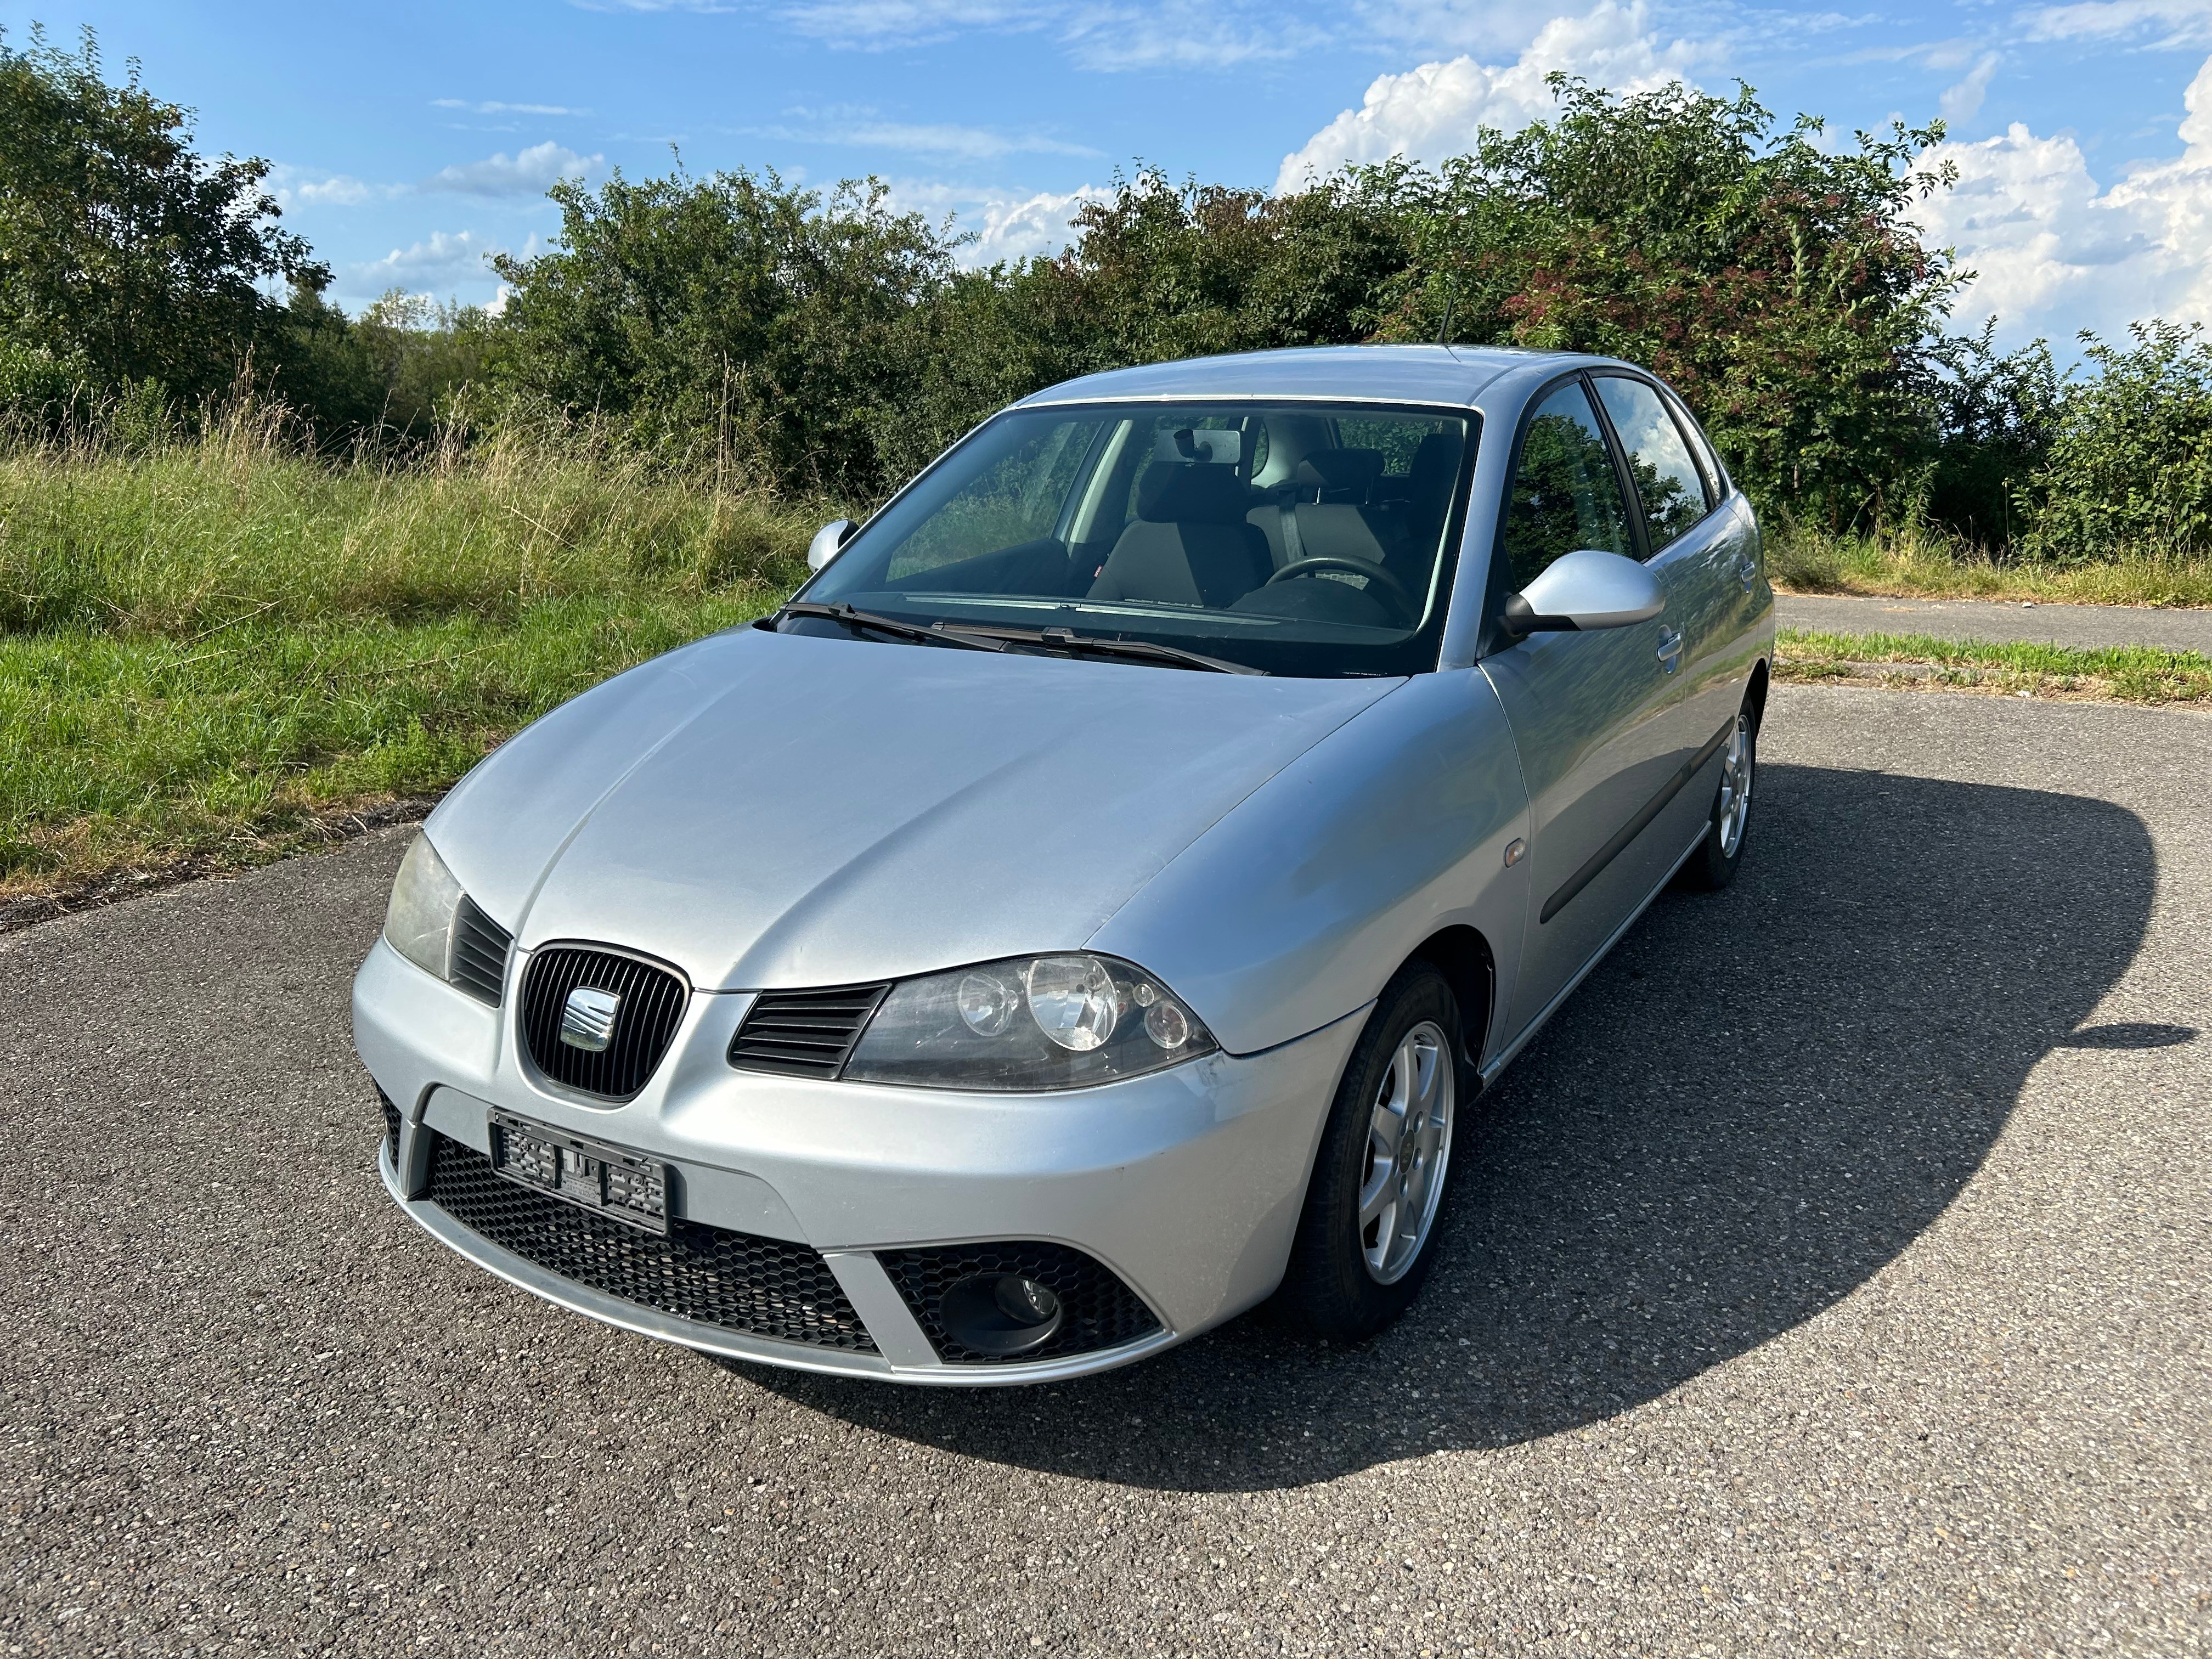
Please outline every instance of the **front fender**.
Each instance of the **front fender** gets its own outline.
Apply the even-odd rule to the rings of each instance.
[[[1414,949],[1443,927],[1470,926],[1488,941],[1498,975],[1498,1006],[1505,1006],[1526,921],[1528,860],[1505,866],[1507,844],[1528,834],[1526,793],[1506,716],[1486,677],[1468,668],[1422,675],[1356,716],[1270,779],[1172,860],[1091,938],[1089,947],[1142,964],[1183,998],[1231,1054],[1254,1054],[1316,1030],[1372,1000]]]

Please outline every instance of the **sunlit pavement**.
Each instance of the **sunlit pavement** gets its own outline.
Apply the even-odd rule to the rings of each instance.
[[[446,1255],[387,1204],[370,1170],[378,1113],[347,1042],[346,990],[408,832],[0,938],[0,1654],[952,1652],[2183,1653],[2212,1623],[2212,719],[2186,712],[1785,686],[1770,712],[1747,870],[1727,894],[1666,896],[1466,1127],[1439,1267],[1411,1320],[1363,1349],[1316,1348],[1245,1320],[1145,1366],[1052,1389],[954,1396],[738,1370],[561,1313]]]

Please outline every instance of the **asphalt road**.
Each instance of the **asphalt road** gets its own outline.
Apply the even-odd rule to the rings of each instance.
[[[2142,645],[2212,654],[2212,610],[2052,605],[1821,595],[1778,595],[1777,620],[1783,628],[1861,633],[1919,634],[1954,640],[2031,642],[2081,648]]]
[[[745,1370],[590,1324],[510,1289],[441,1250],[384,1201],[370,1169],[378,1115],[346,1039],[347,981],[374,931],[404,834],[32,928],[0,946],[0,1655],[932,1653],[2186,1654],[2212,1644],[2212,720],[2183,712],[1856,690],[1781,688],[1771,709],[1747,869],[1723,896],[1668,895],[1484,1104],[1466,1134],[1439,1268],[1413,1320],[1358,1349],[1305,1346],[1248,1319],[1142,1367],[1046,1390],[951,1395]]]

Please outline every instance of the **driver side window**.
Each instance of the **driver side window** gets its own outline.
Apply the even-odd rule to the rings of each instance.
[[[1613,458],[1583,384],[1579,380],[1563,384],[1545,398],[1528,421],[1501,541],[1515,589],[1523,588],[1551,563],[1568,552],[1589,549],[1634,556],[1630,524]]]

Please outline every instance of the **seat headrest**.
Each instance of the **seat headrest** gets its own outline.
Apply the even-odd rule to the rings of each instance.
[[[1342,493],[1364,498],[1383,471],[1384,458],[1381,450],[1364,448],[1330,448],[1310,452],[1301,460],[1293,478],[1297,484],[1319,487],[1332,494]]]
[[[1136,502],[1139,519],[1153,522],[1228,524],[1243,522],[1249,505],[1249,492],[1234,465],[1214,464],[1171,464],[1156,459],[1148,465],[1139,483]]]
[[[1431,433],[1421,440],[1409,468],[1409,494],[1417,501],[1448,489],[1458,472],[1462,441],[1453,434]]]

